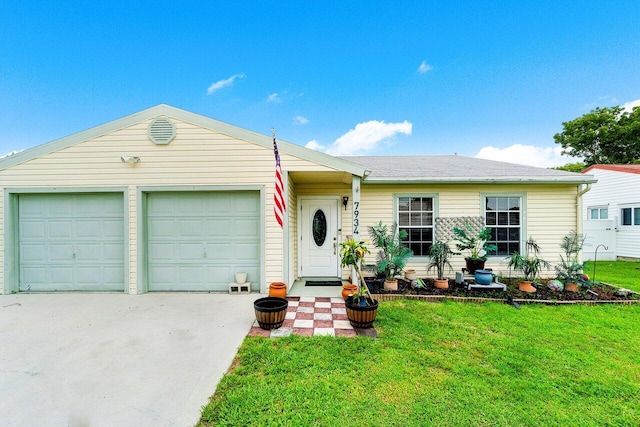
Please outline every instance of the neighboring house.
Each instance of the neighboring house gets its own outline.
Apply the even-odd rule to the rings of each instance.
[[[457,156],[358,157],[338,158],[278,140],[284,178],[287,208],[282,229],[273,214],[275,164],[272,138],[166,105],[160,105],[97,127],[0,159],[0,180],[3,190],[0,201],[0,280],[3,292],[71,290],[122,291],[135,294],[150,291],[226,291],[236,272],[246,271],[255,291],[266,292],[269,282],[284,281],[290,285],[299,277],[346,277],[350,273],[339,266],[339,243],[349,235],[368,240],[368,227],[381,220],[390,225],[396,221],[409,232],[409,244],[416,253],[409,266],[426,276],[426,252],[432,242],[435,217],[483,216],[494,231],[500,253],[489,260],[487,266],[506,273],[505,257],[510,251],[522,249],[527,236],[534,236],[549,261],[558,261],[560,238],[571,229],[580,229],[580,196],[587,184],[595,182],[592,176]],[[462,255],[453,260],[457,269],[464,265]]]
[[[601,246],[598,250],[598,259],[607,260],[613,260],[618,257],[640,259],[640,165],[629,165],[595,164],[581,172],[595,177],[598,181],[583,197],[583,209],[584,229],[589,246],[585,247],[584,259],[593,259],[595,250],[598,245],[606,245],[608,250]]]

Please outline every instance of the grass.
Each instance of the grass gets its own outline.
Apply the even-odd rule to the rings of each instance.
[[[640,292],[640,261],[597,261],[596,266],[596,275],[595,280],[608,283],[636,291]],[[593,278],[593,273],[594,263],[586,261],[584,271]]]
[[[545,306],[527,305],[518,310],[511,306],[493,303],[465,304],[450,302],[431,304],[418,301],[393,301],[381,303],[376,324],[380,338],[291,337],[275,339],[248,337],[241,347],[231,371],[221,381],[210,403],[203,408],[200,426],[270,425],[373,426],[461,426],[538,426],[559,425],[598,426],[602,425],[635,426],[640,425],[640,340],[637,333],[640,306]]]

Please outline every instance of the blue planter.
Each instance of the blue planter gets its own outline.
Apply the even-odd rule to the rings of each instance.
[[[493,279],[493,274],[491,271],[487,270],[476,270],[475,273],[475,280],[476,284],[483,285],[488,285],[492,283]]]

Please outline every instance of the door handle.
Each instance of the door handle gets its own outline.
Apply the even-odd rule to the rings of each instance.
[[[333,246],[334,251],[334,255],[337,255],[337,242],[334,241]]]

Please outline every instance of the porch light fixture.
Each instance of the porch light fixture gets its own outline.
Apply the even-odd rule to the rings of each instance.
[[[345,212],[347,210],[348,200],[349,202],[349,197],[347,196],[343,196],[342,199],[342,203],[345,208]]]
[[[121,156],[121,160],[123,163],[130,164],[136,164],[140,162],[140,158],[136,156]]]

